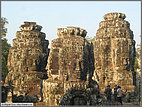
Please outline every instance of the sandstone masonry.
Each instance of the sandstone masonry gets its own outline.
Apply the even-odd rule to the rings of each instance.
[[[100,22],[99,27],[96,34],[96,39],[94,43],[94,48],[95,66],[94,79],[98,81],[101,91],[102,92],[104,92],[104,88],[108,85],[111,84],[111,87],[114,87],[115,84],[118,85],[122,86],[122,89],[127,89],[128,92],[130,92],[134,91],[135,79],[136,81],[134,69],[135,55],[135,42],[133,39],[133,33],[130,29],[130,25],[129,22],[124,20],[126,16],[124,15],[126,14],[118,13],[109,13],[105,15],[104,16],[105,21]]]
[[[15,40],[13,38],[13,47],[9,49],[8,62],[8,68],[9,72],[6,78],[4,86],[9,86],[12,91],[8,93],[8,101],[12,101],[12,96],[14,95],[18,96],[22,95],[25,96],[29,95],[29,99],[32,95],[36,100],[40,99],[41,103],[45,105],[82,105],[104,105],[107,103],[103,103],[103,97],[100,93],[104,93],[104,88],[110,84],[112,89],[116,85],[120,85],[125,91],[127,88],[127,92],[133,92],[136,84],[136,75],[134,71],[135,53],[135,42],[133,39],[133,33],[130,29],[130,25],[128,21],[124,20],[126,16],[121,13],[109,13],[104,16],[105,21],[100,22],[99,27],[96,34],[96,38],[93,46],[93,43],[89,43],[85,38],[87,31],[81,28],[77,27],[58,28],[57,33],[59,38],[52,40],[50,54],[48,49],[49,41],[45,39],[45,33],[41,32],[42,27],[34,22],[24,22],[24,25],[20,26],[21,31],[17,31]]]
[[[14,38],[13,41],[13,47],[11,48],[10,49],[8,57],[8,68],[9,72],[6,78],[5,85],[7,86],[11,82],[14,87],[13,94],[18,96],[21,95],[25,95],[25,93],[28,93],[29,96],[36,95],[40,96],[40,88],[41,78],[46,77],[46,73],[47,71],[45,69],[47,62],[48,54],[49,52],[48,47],[49,41],[47,40],[45,40],[45,33],[41,32],[42,27],[34,22],[25,22],[23,23],[25,24],[20,26],[21,31],[17,31],[15,40]]]
[[[47,67],[46,67],[48,72],[47,72],[49,77],[48,79],[43,81],[44,86],[43,87],[43,92],[44,100],[47,104],[48,105],[59,105],[61,97],[62,96],[66,93],[67,90],[75,89],[76,90],[82,90],[87,89],[87,86],[92,79],[93,74],[94,70],[94,61],[93,44],[89,44],[85,38],[87,32],[83,29],[78,27],[69,27],[65,28],[59,28],[57,32],[59,38],[52,40],[50,53],[49,55]],[[68,101],[72,99],[66,99]]]

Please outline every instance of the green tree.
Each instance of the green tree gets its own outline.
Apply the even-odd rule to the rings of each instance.
[[[9,23],[8,22],[6,18],[2,17],[1,20],[1,36],[2,38],[6,36],[7,30],[7,28],[5,28],[5,25]]]
[[[94,43],[96,37],[94,36],[93,38],[91,37],[86,36],[85,38],[88,42],[92,43],[90,42]]]
[[[136,58],[135,60],[134,69],[136,72],[138,68],[139,69],[138,59]]]
[[[9,49],[11,46],[11,45],[7,43],[7,39],[3,37],[6,37],[7,29],[6,27],[5,29],[5,25],[9,23],[8,22],[7,19],[2,17],[1,20],[1,39],[2,43],[1,41],[2,45],[1,50],[2,54],[1,55],[2,69],[2,79],[4,82],[7,74],[8,74],[7,61],[8,57]]]

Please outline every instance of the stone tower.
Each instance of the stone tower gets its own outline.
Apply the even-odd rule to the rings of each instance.
[[[68,27],[66,28],[59,28],[57,32],[59,38],[52,40],[50,54],[49,54],[47,67],[48,75],[49,78],[45,80],[43,80],[43,91],[44,103],[45,101],[47,105],[59,105],[61,97],[62,96],[67,92],[65,91],[72,89],[79,90],[86,89],[87,87],[87,85],[92,78],[94,70],[94,61],[93,44],[88,43],[86,39],[83,37],[85,37],[87,32],[83,29],[78,27]]]
[[[121,13],[109,13],[105,15],[104,16],[105,21],[100,22],[99,27],[98,31],[97,29],[96,38],[94,43],[94,47],[95,67],[94,76],[93,78],[99,82],[99,87],[100,85],[101,92],[104,92],[104,88],[108,85],[110,84],[112,88],[113,88],[115,84],[118,85],[119,85],[123,88],[121,89],[127,89],[128,92],[134,91],[135,79],[134,65],[135,59],[135,42],[133,39],[133,33],[130,29],[130,25],[128,21],[124,20],[126,18],[125,14]]]
[[[44,73],[46,74],[47,71],[45,69],[47,63],[48,53],[48,44],[49,44],[48,40],[45,40],[45,33],[41,32],[42,27],[38,25],[34,22],[25,22],[23,23],[25,24],[20,26],[21,31],[17,31],[15,40],[14,38],[13,41],[13,47],[10,49],[8,57],[8,68],[9,72],[6,78],[5,85],[7,85],[11,82],[14,87],[14,91],[13,94],[16,95],[25,95],[25,93],[28,93],[28,95],[38,95],[40,91],[40,88],[41,78],[45,77]]]

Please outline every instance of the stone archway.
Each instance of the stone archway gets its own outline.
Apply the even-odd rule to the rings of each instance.
[[[61,105],[87,105],[87,102],[89,102],[90,97],[89,93],[85,90],[77,90],[71,89],[73,90],[69,90],[61,97],[60,104]]]
[[[72,98],[72,101],[73,105],[87,105],[87,101],[85,100],[84,96],[74,96],[76,97]]]

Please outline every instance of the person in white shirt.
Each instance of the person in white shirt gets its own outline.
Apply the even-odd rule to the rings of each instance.
[[[127,89],[125,92],[120,88],[122,87],[118,86],[117,93],[117,98],[118,102],[120,102],[122,106],[122,94],[127,92]]]

